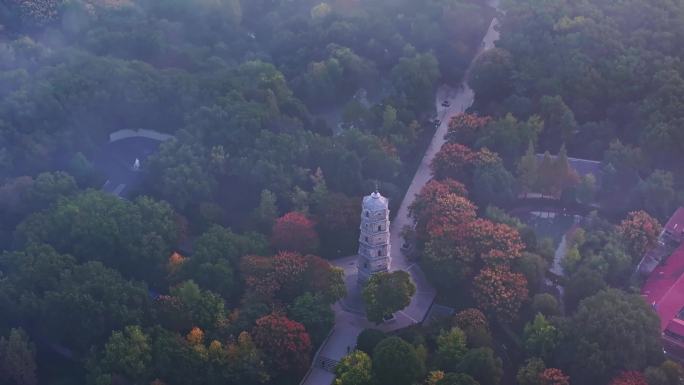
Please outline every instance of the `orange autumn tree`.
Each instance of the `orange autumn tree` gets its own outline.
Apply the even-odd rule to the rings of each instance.
[[[641,258],[647,251],[655,246],[662,228],[658,220],[654,218],[644,211],[635,211],[629,213],[627,217],[617,226],[617,232],[623,240],[630,255],[635,259]]]
[[[554,368],[547,368],[539,374],[539,385],[570,385],[569,376],[565,375],[560,369]]]
[[[309,263],[305,257],[297,253],[287,252],[281,252],[273,258],[274,265],[273,268],[273,273],[278,284],[279,297],[287,299],[293,299],[304,291],[303,285],[307,284],[304,279],[304,276],[309,267]]]
[[[463,184],[450,178],[447,178],[442,180],[433,179],[428,182],[415,197],[415,198],[409,207],[409,213],[412,218],[419,222],[426,222],[428,213],[430,209],[435,203],[438,198],[451,194],[458,196],[465,197],[467,196],[467,190]]]
[[[499,265],[492,267],[485,267],[475,278],[473,284],[473,295],[480,308],[493,313],[501,320],[505,322],[514,320],[517,316],[520,308],[528,296],[527,281],[522,274],[511,272],[509,268],[503,265]]]
[[[476,213],[477,207],[466,198],[451,194],[436,198],[434,205],[430,206],[427,215],[427,221],[425,224],[424,232],[430,237],[435,237],[440,236],[450,229],[451,229],[472,221],[476,218]],[[420,233],[418,226],[416,229],[420,237]]]
[[[173,275],[177,273],[185,261],[186,259],[184,256],[177,252],[173,252],[169,258],[168,260],[167,267],[167,272],[171,275]]]
[[[520,257],[525,247],[517,229],[502,223],[497,223],[484,219],[477,219],[467,224],[463,232],[463,238],[459,240],[468,250],[471,254],[480,256],[484,263],[490,265],[502,263],[507,264],[511,261]]]
[[[278,251],[290,251],[304,253],[312,253],[316,252],[319,246],[319,238],[315,228],[315,223],[304,214],[299,212],[290,212],[277,219],[273,227],[271,239],[271,244],[274,249]]]
[[[341,298],[345,295],[345,287],[341,270],[332,266],[329,262],[317,256],[311,255],[304,256],[293,252],[282,252],[273,257],[250,256],[242,257],[240,269],[244,277],[247,288],[251,294],[268,301],[279,299],[288,302],[305,292],[319,293],[327,300],[332,303]]]
[[[244,278],[246,286],[250,294],[254,295],[265,300],[269,300],[273,298],[275,294],[279,289],[280,285],[274,273],[274,258],[270,257],[256,256],[246,256],[241,259],[240,266],[240,270]]]
[[[432,180],[426,184],[416,196],[414,201],[409,207],[409,214],[414,220],[416,224],[416,235],[420,241],[425,241],[436,234],[440,234],[447,229],[474,220],[476,216],[476,207],[464,196],[468,193],[462,184],[451,179]]]
[[[521,257],[524,246],[517,230],[507,225],[496,223],[482,219],[473,219],[457,225],[450,225],[439,228],[440,231],[432,231],[425,246],[424,259],[427,269],[434,271],[433,277],[442,276],[444,281],[457,281],[470,280],[479,270],[485,266],[501,265],[510,266],[512,262]]]
[[[635,371],[624,371],[613,379],[610,383],[610,385],[649,385],[642,373]]]
[[[456,313],[452,321],[452,325],[457,327],[463,330],[484,329],[488,329],[488,322],[486,317],[479,309],[473,308],[468,308]]]
[[[311,350],[311,345],[310,338],[303,325],[282,315],[276,314],[271,314],[258,319],[251,333],[254,338],[254,342],[258,348],[265,352],[279,370],[288,372],[301,373],[308,367]]]
[[[186,336],[186,341],[191,345],[199,345],[204,344],[204,334],[203,330],[197,327],[193,327],[190,331]]]
[[[445,143],[435,156],[430,165],[434,177],[438,179],[451,178],[459,180],[468,180],[471,169],[476,159],[476,153],[468,147],[458,143]]]
[[[457,142],[464,143],[468,145],[473,145],[486,125],[492,121],[492,117],[482,117],[475,114],[460,113],[452,118],[449,123],[448,132],[445,138],[450,142]]]

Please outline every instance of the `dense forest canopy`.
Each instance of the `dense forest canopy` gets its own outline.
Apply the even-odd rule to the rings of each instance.
[[[211,383],[272,384],[296,383],[309,365],[312,351],[324,340],[334,320],[330,305],[344,295],[343,275],[322,258],[352,254],[356,247],[359,197],[379,185],[396,206],[435,127],[431,122],[435,89],[441,83],[460,83],[495,12],[484,1],[452,0],[362,2],[358,1],[198,0],[11,0],[0,3],[0,248],[0,336],[0,384],[55,383]],[[171,135],[172,139],[151,145],[143,139],[115,142],[112,133],[145,130]],[[138,168],[123,199],[107,193],[110,180],[130,171]],[[127,158],[129,151],[143,151],[138,164]]]
[[[505,2],[506,17],[501,22],[501,38],[497,43],[497,50],[486,54],[487,64],[481,70],[495,72],[500,83],[487,82],[476,88],[478,95],[477,106],[490,113],[501,114],[511,112],[522,120],[533,114],[540,114],[548,125],[540,137],[541,148],[555,153],[564,141],[572,154],[599,160],[611,141],[617,138],[624,144],[640,147],[651,165],[676,170],[671,165],[681,160],[681,131],[678,127],[682,67],[681,60],[684,50],[681,43],[684,30],[681,23],[684,7],[678,1],[531,1],[518,0]],[[493,87],[500,91],[493,94]]]
[[[69,384],[298,385],[331,332],[348,296],[361,297],[363,321],[376,326],[348,336],[346,355],[317,361],[337,385],[548,385],[597,384],[682,385],[684,369],[663,355],[658,317],[637,293],[642,280],[634,272],[643,255],[657,246],[663,223],[684,200],[682,114],[684,103],[684,3],[673,0],[503,0],[499,3],[482,0],[7,0],[0,2],[0,385]],[[362,288],[336,263],[357,252],[361,196],[380,190],[395,214],[417,169],[423,171],[416,195],[407,197],[410,224],[400,230],[403,244],[390,246],[406,258],[408,269],[375,274]],[[431,296],[445,313],[388,333],[383,332],[414,299]],[[561,233],[548,236],[556,222],[528,218],[548,210],[571,221]],[[493,47],[482,38],[498,35]]]

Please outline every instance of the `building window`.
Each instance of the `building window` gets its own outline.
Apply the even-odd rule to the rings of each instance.
[[[365,213],[366,217],[369,217],[369,213],[367,210]]]
[[[381,231],[381,225],[378,225],[378,231]]]
[[[378,257],[382,256],[382,251],[380,250],[378,250]]]

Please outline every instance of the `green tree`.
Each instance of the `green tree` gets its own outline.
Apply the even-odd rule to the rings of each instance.
[[[373,372],[378,382],[382,384],[410,385],[423,376],[425,370],[424,363],[419,358],[413,346],[400,338],[396,337],[390,337],[385,339],[376,346],[372,355]]]
[[[674,180],[672,173],[660,170],[654,170],[639,186],[639,191],[642,197],[644,206],[647,211],[661,220],[668,218],[674,210],[674,201],[675,197]]]
[[[542,285],[548,268],[548,263],[540,255],[528,252],[524,252],[521,257],[514,261],[513,264],[512,270],[524,275],[528,284],[528,290],[531,294],[537,292]]]
[[[102,372],[101,376],[109,377],[119,375],[134,383],[138,384],[147,383],[150,379],[150,368],[152,361],[152,351],[149,341],[149,337],[143,332],[139,326],[128,326],[122,331],[114,331],[105,345],[102,355],[97,368]]]
[[[440,369],[447,371],[455,371],[460,361],[467,352],[466,341],[466,335],[460,328],[455,327],[448,331],[442,331],[437,338],[437,348],[436,353]]]
[[[538,313],[532,322],[528,322],[525,326],[524,331],[525,348],[530,355],[540,357],[544,359],[550,358],[560,341],[561,336],[557,328],[547,321],[545,317],[540,313]]]
[[[363,290],[363,297],[366,304],[366,310],[368,319],[379,324],[386,318],[409,305],[411,298],[415,293],[416,288],[407,272],[403,271],[396,271],[391,273],[379,273],[372,276]]]
[[[593,174],[586,174],[581,176],[579,184],[577,187],[577,198],[580,203],[586,204],[590,204],[594,202],[596,194],[598,189],[597,185],[596,178]]]
[[[249,333],[243,331],[239,333],[236,341],[228,346],[228,362],[230,370],[230,374],[228,378],[233,380],[234,383],[249,384],[261,384],[269,382],[270,376],[267,370],[263,354],[256,346]]]
[[[124,280],[119,273],[102,265],[98,262],[89,262],[61,272],[60,283],[56,290],[45,292],[40,307],[39,329],[53,342],[73,349],[78,353],[82,353],[95,344],[104,342],[112,330],[122,329],[125,325],[142,324],[148,320],[149,298],[147,290],[143,285]]]
[[[538,184],[538,171],[537,158],[534,150],[534,146],[532,142],[529,142],[528,148],[524,156],[520,160],[517,167],[518,183],[523,192],[533,192],[536,188]]]
[[[480,385],[498,385],[503,373],[502,364],[501,359],[495,356],[493,350],[485,347],[470,350],[463,358],[458,367],[458,372],[463,372],[473,377]]]
[[[43,209],[56,202],[61,197],[71,196],[76,193],[78,188],[73,177],[64,172],[58,171],[56,172],[47,172],[39,174],[34,180],[34,182],[28,192],[29,198],[33,206],[37,209]]]
[[[308,292],[294,299],[296,300],[288,307],[288,318],[303,324],[307,331],[311,337],[313,345],[317,346],[324,340],[334,323],[334,314],[328,301],[322,298],[320,294],[314,295]]]
[[[565,103],[562,97],[558,95],[554,96],[545,95],[540,100],[540,107],[541,117],[544,122],[544,138],[543,142],[546,144],[545,148],[559,148],[561,144],[570,142],[577,128],[577,123],[573,112]]]
[[[684,369],[677,363],[671,360],[667,360],[659,366],[655,367],[649,367],[644,371],[644,375],[649,385],[678,385],[681,383],[681,379],[684,374]]]
[[[181,305],[181,309],[191,317],[192,326],[197,326],[205,330],[218,326],[219,322],[225,318],[225,306],[223,300],[212,292],[201,290],[196,283],[191,280],[186,281],[171,289],[170,295],[179,299]]]
[[[391,132],[397,122],[397,110],[393,106],[389,104],[385,106],[382,117],[382,127],[385,132]]]
[[[0,337],[0,381],[7,384],[26,385],[33,385],[37,384],[37,379],[36,372],[37,366],[35,360],[35,346],[29,340],[27,335],[21,328],[17,329],[11,329],[8,337]]]
[[[502,118],[488,123],[480,133],[479,137],[475,142],[474,147],[481,148],[485,147],[499,154],[507,165],[511,165],[525,152],[525,147],[530,143],[536,143],[538,135],[542,131],[543,123],[537,116],[532,116],[526,121],[519,121],[510,113]]]
[[[167,203],[155,201],[146,197],[141,197],[132,202],[119,199],[115,196],[92,190],[61,200],[46,211],[33,214],[18,226],[15,237],[20,245],[32,243],[47,243],[54,247],[58,252],[71,254],[81,261],[98,260],[130,277],[143,278],[153,282],[158,279],[162,265],[167,259],[178,235],[174,212]]]
[[[514,198],[514,186],[515,180],[511,173],[506,170],[500,162],[496,164],[475,167],[473,175],[472,190],[473,196],[476,204],[483,206],[487,204],[493,204],[503,206],[511,202]]]
[[[513,66],[511,54],[504,49],[498,48],[493,48],[483,53],[477,58],[473,64],[473,70],[469,73],[468,83],[475,92],[478,101],[486,103],[496,100],[503,100],[513,89]]]
[[[383,340],[388,337],[385,333],[379,330],[375,329],[365,329],[357,336],[356,345],[356,349],[360,350],[368,354],[372,354],[376,346]]]
[[[242,235],[235,234],[229,229],[216,225],[210,228],[195,241],[193,249],[193,257],[183,262],[179,276],[183,279],[192,279],[200,286],[221,295],[226,299],[233,299],[238,290],[238,279],[235,272],[241,257],[245,255],[265,255],[269,250],[267,240],[259,234],[253,233]]]
[[[481,385],[477,381],[470,376],[466,374],[460,373],[447,373],[442,379],[436,382],[436,385]]]
[[[567,337],[564,342],[564,350],[572,352],[566,359],[571,377],[580,383],[593,383],[607,381],[622,370],[643,370],[647,365],[662,362],[662,351],[659,340],[660,332],[658,317],[639,295],[625,293],[615,289],[606,289],[582,301],[568,326]]]
[[[526,360],[525,364],[519,368],[516,375],[516,379],[519,385],[541,385],[540,375],[546,368],[544,361],[536,357]]]
[[[548,293],[539,293],[534,296],[532,302],[532,310],[536,313],[540,313],[547,317],[559,315],[560,314],[560,310],[558,302],[554,296]]]
[[[589,297],[606,288],[607,284],[602,273],[588,267],[582,267],[569,276],[569,280],[566,286],[565,301],[567,308],[571,310],[576,308],[582,299]]]
[[[334,382],[334,385],[373,385],[372,370],[372,362],[370,357],[364,352],[359,350],[355,350],[343,358],[337,366],[336,365],[335,372],[337,377]]]
[[[613,172],[606,173],[602,185],[604,190],[611,192],[621,192],[628,191],[637,185],[640,179],[640,175],[646,168],[646,160],[640,148],[633,147],[629,145],[625,145],[619,140],[612,140],[603,155],[603,162],[604,168],[607,168]]]
[[[270,190],[262,190],[261,192],[259,204],[252,213],[251,218],[254,228],[265,234],[269,234],[272,229],[276,219],[278,216],[278,209],[276,203],[276,196]]]
[[[418,54],[413,57],[407,57],[401,58],[398,64],[392,68],[391,73],[392,82],[397,92],[405,97],[407,102],[412,109],[419,111],[428,107],[432,104],[433,97],[432,93],[435,85],[440,76],[439,65],[436,58],[430,53]]]
[[[556,195],[560,193],[556,188],[556,178],[554,162],[549,152],[547,150],[538,164],[537,171],[537,182],[535,190],[544,194],[551,195]]]
[[[77,152],[70,160],[68,166],[68,172],[74,176],[81,186],[92,186],[96,179],[97,178],[95,169],[91,162],[81,152]]]
[[[210,171],[208,154],[206,149],[197,144],[183,143],[177,140],[170,140],[163,143],[157,152],[150,157],[143,166],[148,172],[148,188],[158,197],[167,201],[180,210],[184,211],[194,204],[211,198],[211,194],[216,187],[216,179]]]
[[[567,151],[564,143],[560,149],[553,163],[553,167],[555,172],[555,179],[556,189],[561,192],[570,187],[573,187],[579,183],[579,178],[574,169],[570,166]]]

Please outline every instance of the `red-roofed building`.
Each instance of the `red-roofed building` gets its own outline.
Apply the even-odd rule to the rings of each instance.
[[[661,325],[663,347],[667,355],[679,361],[684,362],[684,247],[682,243],[684,239],[684,208],[680,207],[667,222],[659,239],[659,245],[645,255],[640,265],[640,271],[646,272],[645,266],[649,264],[648,270],[650,273],[642,289],[642,294],[653,307],[660,319]]]
[[[650,275],[658,265],[665,262],[684,241],[684,208],[680,206],[670,218],[664,227],[659,237],[657,245],[645,254],[637,267],[637,271],[643,276]]]
[[[671,217],[668,221],[664,227],[661,237],[662,239],[663,237],[668,241],[673,242],[677,244],[681,244],[684,239],[684,207],[679,207]]]

